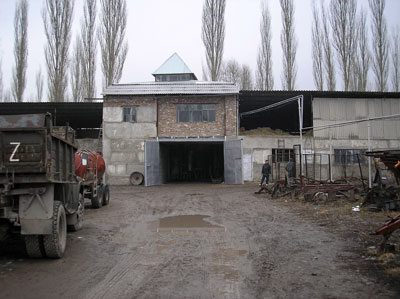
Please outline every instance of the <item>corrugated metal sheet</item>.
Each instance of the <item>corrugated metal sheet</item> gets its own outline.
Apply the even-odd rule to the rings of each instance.
[[[385,98],[365,99],[327,98],[314,98],[313,103],[313,123],[314,127],[332,124],[339,122],[349,121],[395,114],[400,114],[400,100],[396,98],[392,99]],[[329,130],[333,139],[368,139],[367,121],[362,123],[354,124],[329,129],[319,130],[314,130],[314,136],[317,138],[329,138]],[[371,122],[371,138],[379,140],[386,139],[400,139],[400,119],[393,120],[379,120]]]
[[[150,82],[126,84],[114,84],[106,88],[103,92],[103,96],[114,95],[226,95],[239,94],[239,87],[233,83],[221,82],[212,82],[190,81],[182,81],[180,82]]]

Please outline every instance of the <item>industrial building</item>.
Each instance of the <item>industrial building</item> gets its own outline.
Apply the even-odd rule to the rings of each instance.
[[[155,80],[151,82],[124,84],[113,84],[104,90],[102,102],[80,103],[0,103],[0,114],[31,113],[51,112],[56,126],[67,123],[76,130],[78,142],[82,148],[88,148],[101,151],[107,164],[106,183],[115,185],[144,184],[148,186],[174,182],[204,182],[238,184],[248,181],[258,181],[261,176],[261,168],[266,158],[272,163],[272,180],[285,178],[284,166],[290,158],[295,160],[297,175],[302,174],[314,180],[336,180],[367,175],[368,167],[364,154],[369,148],[373,150],[400,149],[400,93],[360,92],[282,91],[240,91],[236,85],[224,82],[200,82],[178,55],[174,54],[153,73]]]
[[[103,154],[107,164],[107,179],[110,184],[139,184],[143,181],[148,186],[171,182],[199,181],[204,182],[223,182],[240,185],[243,181],[241,163],[242,151],[242,141],[238,137],[238,101],[239,89],[235,84],[223,82],[198,82],[195,76],[177,54],[173,54],[154,74],[155,82],[124,84],[113,84],[104,90],[103,127]]]

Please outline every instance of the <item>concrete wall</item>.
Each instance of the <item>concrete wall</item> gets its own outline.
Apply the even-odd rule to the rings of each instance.
[[[260,136],[238,136],[243,139],[243,155],[248,156],[250,162],[251,160],[251,165],[244,165],[244,173],[248,172],[248,169],[251,168],[251,177],[245,175],[245,181],[260,181],[261,177],[261,171],[265,160],[270,159],[272,155],[272,149],[277,148],[293,149],[294,146],[300,144],[300,140],[299,137],[293,136],[283,136],[270,137]],[[284,168],[287,163],[280,163],[280,165],[273,165],[273,176],[275,179],[280,178],[284,178]],[[243,160],[247,160],[247,157]]]
[[[157,137],[157,127],[156,120],[157,110],[156,101],[151,98],[142,98],[122,97],[124,98],[109,99],[104,102],[103,115],[103,155],[107,165],[106,172],[106,182],[111,185],[128,185],[130,176],[134,172],[141,172],[144,176],[144,140]],[[137,110],[137,123],[123,122],[123,107],[128,107],[135,106]]]
[[[368,150],[368,140],[331,139],[316,139],[307,136],[303,138],[304,150],[305,153],[310,154],[303,158],[303,174],[311,178],[318,180],[327,180],[330,178],[329,159],[331,159],[331,167],[333,180],[356,177],[360,178],[360,170],[358,163],[344,165],[335,163],[334,159],[334,155],[329,157],[331,144],[333,154],[335,149],[353,149]],[[272,154],[272,149],[277,148],[293,149],[293,146],[300,144],[299,137],[275,136],[277,137],[247,136],[240,136],[243,140],[244,173],[251,171],[251,175],[245,175],[245,181],[259,181],[261,178],[261,170],[265,160],[270,158]],[[372,150],[387,149],[396,149],[400,148],[400,140],[371,140]],[[273,179],[283,179],[285,176],[284,168],[287,163],[280,163],[274,164],[272,161],[273,175]],[[364,177],[368,177],[368,164],[366,159],[361,165],[362,173]],[[299,174],[300,166],[297,155],[297,174]],[[251,161],[250,166],[247,161]]]

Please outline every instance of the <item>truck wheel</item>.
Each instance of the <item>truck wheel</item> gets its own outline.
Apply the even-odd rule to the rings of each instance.
[[[102,207],[103,199],[103,191],[101,186],[99,185],[96,186],[97,190],[97,196],[92,196],[91,200],[92,208],[96,208],[94,209],[100,208]]]
[[[76,223],[71,225],[68,225],[68,230],[74,232],[78,231],[83,228],[84,214],[84,199],[82,194],[80,192],[79,195],[79,201],[77,210],[72,216],[72,217],[76,217]]]
[[[44,248],[46,253],[47,257],[52,258],[61,258],[63,255],[66,247],[67,237],[67,224],[65,210],[63,206],[60,201],[54,201],[53,209],[52,224],[52,234],[48,235],[43,235]]]
[[[109,186],[107,185],[103,185],[102,188],[103,188],[103,192],[102,201],[103,205],[108,205],[110,200],[110,193]]]
[[[45,253],[43,243],[43,237],[40,235],[25,235],[24,238],[26,250],[27,253],[30,258],[41,258],[45,256]]]

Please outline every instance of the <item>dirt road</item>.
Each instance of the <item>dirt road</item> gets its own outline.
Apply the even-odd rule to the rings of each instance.
[[[395,298],[396,294],[359,272],[350,261],[360,258],[352,252],[356,244],[337,235],[327,227],[321,227],[293,212],[286,206],[276,201],[254,197],[255,185],[235,186],[197,184],[193,185],[168,185],[156,187],[115,187],[111,189],[112,197],[110,205],[98,210],[87,209],[84,229],[80,232],[69,234],[66,254],[62,260],[29,260],[19,248],[18,240],[0,249],[0,298],[210,298]]]

